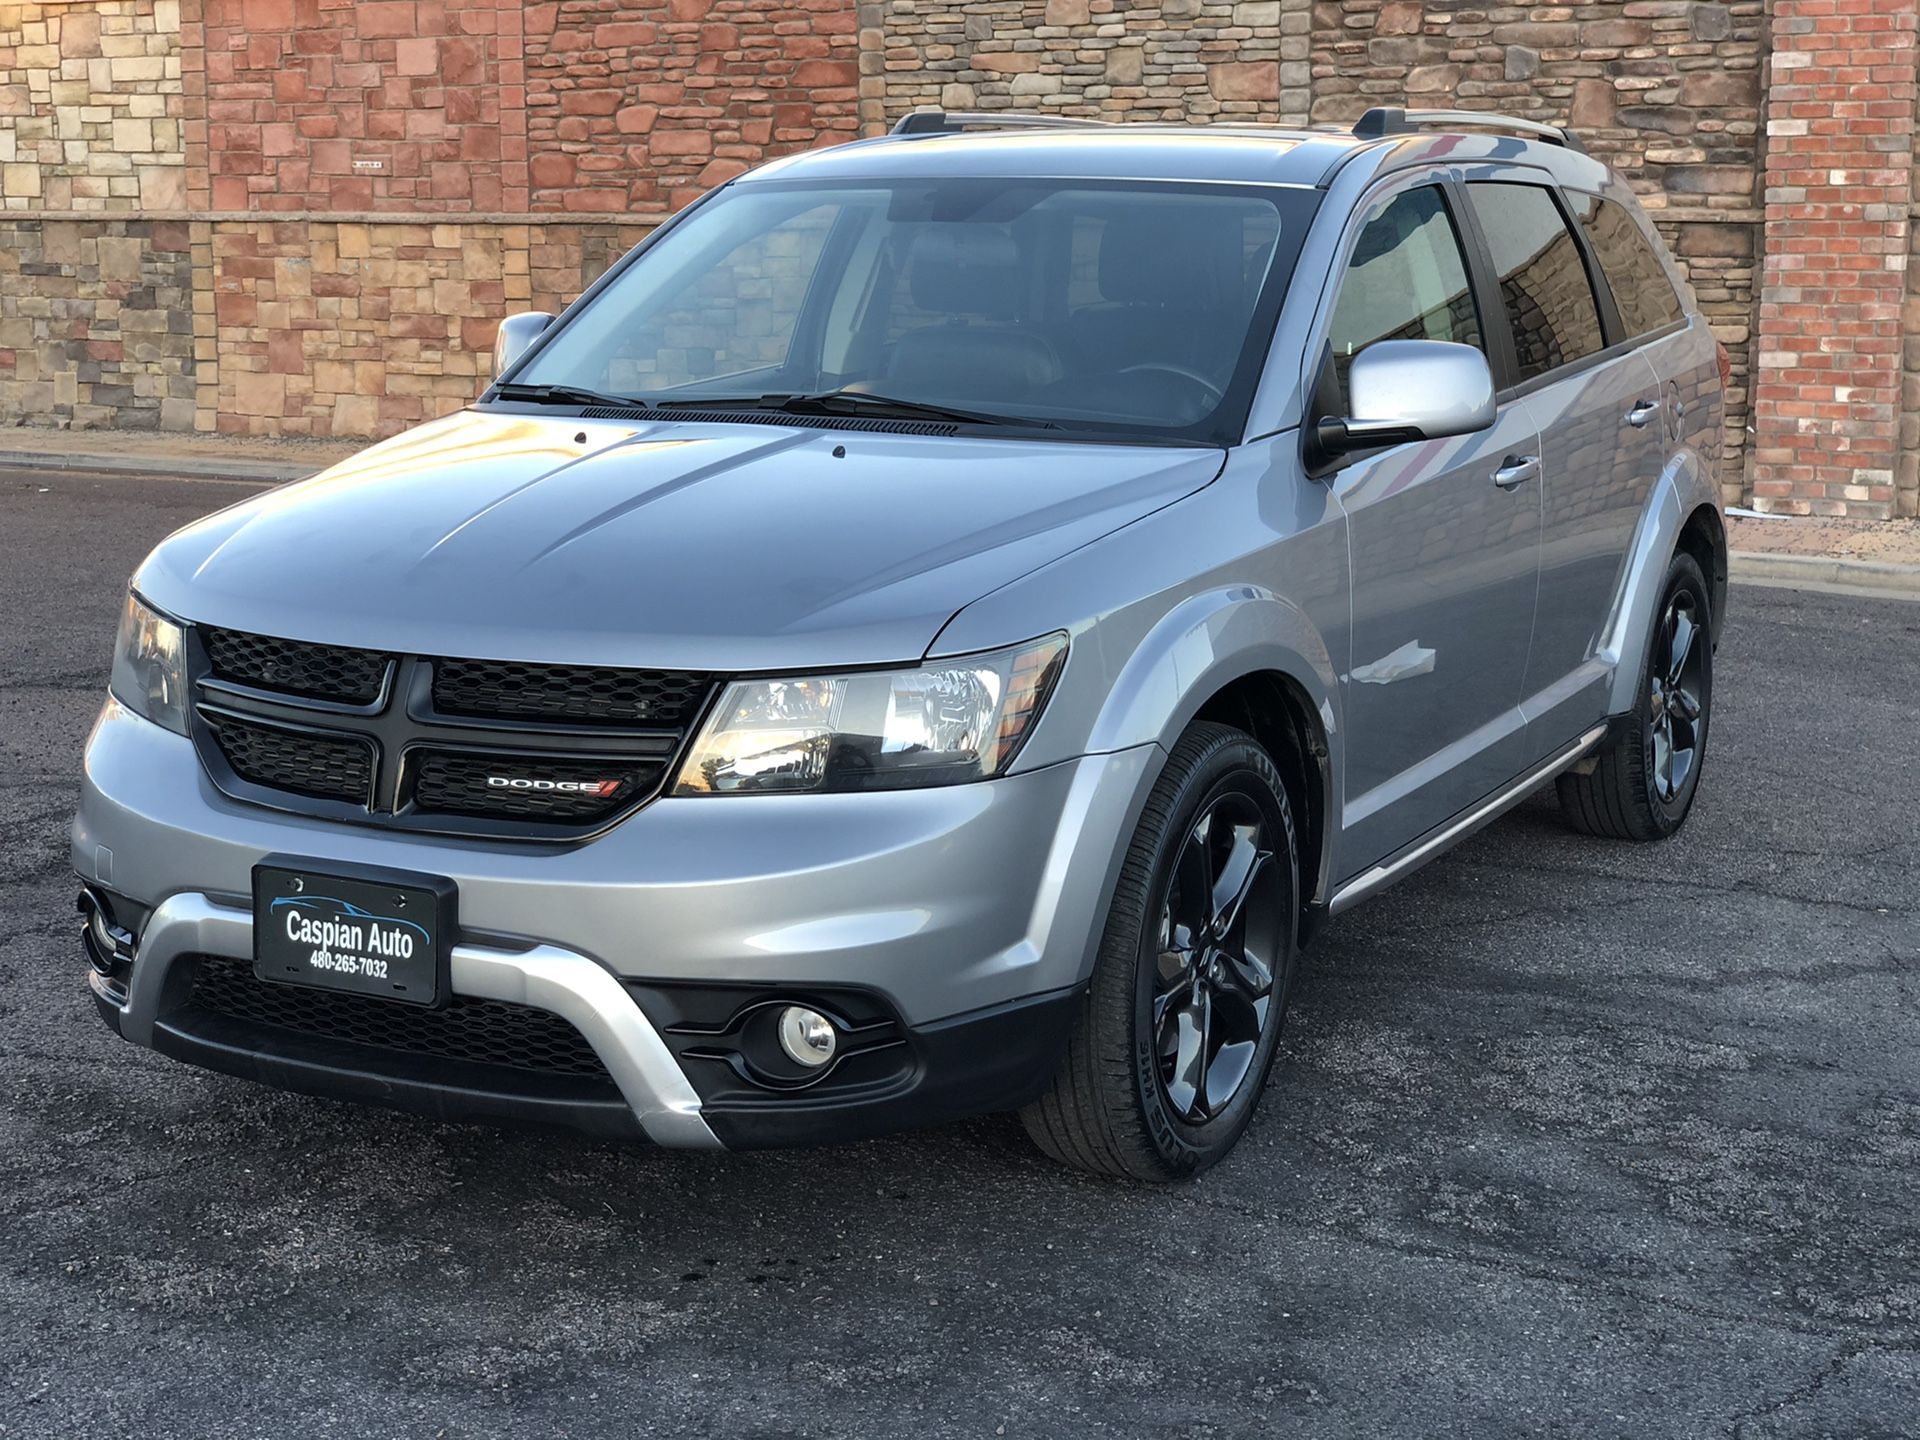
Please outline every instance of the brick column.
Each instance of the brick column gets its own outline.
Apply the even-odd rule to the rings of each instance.
[[[1763,298],[1759,308],[1754,494],[1756,507],[1775,512],[1885,518],[1893,512],[1900,443],[1903,302],[1906,289],[1917,89],[1920,85],[1920,0],[1776,0],[1772,18],[1772,83],[1768,99]]]
[[[1910,212],[1906,310],[1904,317],[1904,381],[1899,460],[1896,469],[1896,512],[1903,517],[1920,517],[1920,163],[1916,163],[1913,176],[1912,205]],[[1920,87],[1916,87],[1916,137],[1920,137]]]

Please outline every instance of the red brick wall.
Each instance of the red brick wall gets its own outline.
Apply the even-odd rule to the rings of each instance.
[[[600,212],[673,208],[772,155],[857,135],[858,36],[854,7],[845,0],[564,0],[530,6],[525,10],[527,124],[533,209]]]
[[[384,435],[461,405],[484,384],[497,319],[519,308],[559,309],[647,231],[644,223],[768,157],[857,133],[858,36],[853,0],[570,0],[527,6],[512,0],[204,0],[207,161],[213,210],[240,213],[213,228],[205,277],[214,334],[204,428],[253,434]]]
[[[852,0],[566,0],[529,6],[503,0],[205,0],[205,67],[212,206],[221,211],[621,212],[668,210],[774,154],[857,135],[858,34]]]
[[[1917,0],[1775,0],[1766,168],[1765,258],[1759,319],[1754,498],[1760,508],[1786,512],[1885,517],[1893,510],[1900,427],[1902,332],[1916,121]]]
[[[503,103],[518,75],[521,7],[509,0],[205,0],[205,64],[212,201],[215,210],[449,211],[525,209],[524,132],[519,102]]]

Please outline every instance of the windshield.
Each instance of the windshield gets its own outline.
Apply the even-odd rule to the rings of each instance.
[[[650,402],[788,402],[795,408],[882,400],[955,411],[978,422],[1231,440],[1244,420],[1312,193],[1273,188],[1126,182],[945,179],[850,185],[744,184],[720,193],[660,236],[511,376],[513,384],[569,387]]]

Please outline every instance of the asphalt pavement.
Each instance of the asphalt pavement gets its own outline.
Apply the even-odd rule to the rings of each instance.
[[[1006,1117],[838,1149],[741,1157],[670,1153],[458,1126],[294,1096],[194,1070],[118,1041],[92,1012],[76,938],[65,834],[124,579],[153,540],[252,489],[235,484],[0,470],[0,1437],[916,1436],[1913,1436],[1920,1422],[1920,603],[1737,587],[1717,664],[1715,725],[1695,817],[1674,842],[1637,848],[1574,836],[1543,797],[1333,926],[1311,952],[1265,1106],[1234,1158],[1193,1185],[1163,1190],[1095,1182],[1053,1167]]]

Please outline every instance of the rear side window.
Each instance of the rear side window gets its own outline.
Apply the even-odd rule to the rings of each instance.
[[[1498,275],[1508,324],[1512,333],[1518,366],[1518,380],[1524,382],[1600,351],[1605,345],[1599,313],[1578,244],[1548,191],[1538,186],[1492,182],[1468,184],[1470,200]]]
[[[1441,340],[1485,348],[1460,244],[1439,189],[1427,186],[1399,194],[1364,225],[1345,274],[1330,325],[1329,337],[1343,414],[1349,401],[1347,380],[1352,358],[1370,345],[1386,340]]]
[[[1569,193],[1567,197],[1584,229],[1610,287],[1627,334],[1635,338],[1683,319],[1684,309],[1655,248],[1627,210],[1619,204],[1590,195]]]

